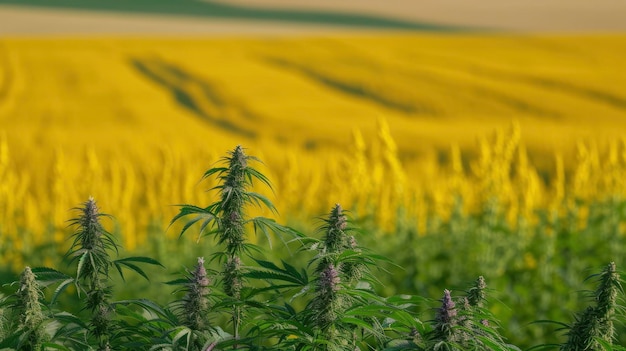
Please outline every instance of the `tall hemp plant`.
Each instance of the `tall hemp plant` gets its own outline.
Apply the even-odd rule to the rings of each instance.
[[[250,224],[254,227],[255,232],[259,230],[269,237],[269,231],[279,232],[282,228],[272,220],[264,217],[248,217],[246,210],[251,206],[265,207],[271,211],[276,212],[274,205],[264,196],[251,190],[255,181],[259,181],[271,189],[271,184],[268,178],[251,166],[252,162],[261,162],[257,158],[246,154],[242,146],[237,146],[222,159],[221,166],[211,168],[205,172],[203,179],[215,176],[219,184],[211,190],[218,190],[219,199],[215,202],[204,208],[192,205],[182,205],[178,214],[173,218],[172,223],[184,217],[195,216],[182,227],[181,236],[193,225],[200,224],[200,235],[216,237],[219,245],[223,245],[224,251],[213,254],[222,262],[221,279],[224,292],[230,299],[234,340],[239,339],[243,315],[242,289],[246,286],[245,270],[242,261],[242,253],[250,254],[250,250],[255,246],[246,241],[246,226]]]
[[[0,295],[0,350],[10,350],[29,351],[42,350],[47,342],[50,338],[50,334],[47,329],[50,322],[49,314],[45,310],[42,301],[43,296],[42,287],[37,280],[35,273],[27,265],[20,275],[18,280],[10,285],[18,285],[17,290],[11,295],[4,297]]]
[[[217,299],[211,297],[211,280],[208,272],[205,266],[205,261],[203,257],[199,257],[193,270],[188,270],[184,278],[168,282],[166,284],[180,286],[175,292],[181,292],[185,294],[181,299],[177,300],[172,303],[172,313],[171,318],[162,319],[161,321],[168,319],[172,324],[173,330],[175,335],[173,344],[176,345],[178,340],[184,340],[186,335],[187,342],[186,351],[193,351],[205,350],[212,345],[215,345],[216,334],[219,335],[220,328],[211,324],[210,317],[211,310]],[[159,309],[155,310],[151,307],[148,307],[158,314],[168,316],[166,310]],[[169,349],[173,345],[159,345]]]
[[[364,263],[358,261],[342,260],[342,254],[348,250],[357,249],[356,239],[348,234],[348,223],[342,207],[337,203],[331,211],[322,228],[325,234],[319,246],[319,253],[316,257],[317,264],[315,272],[318,277],[314,297],[309,306],[313,323],[321,332],[325,340],[331,340],[339,335],[340,331],[336,323],[339,317],[348,306],[347,295],[340,294],[342,279],[344,284],[354,282],[359,280],[365,268]]]
[[[40,300],[43,296],[40,286],[36,279],[36,277],[30,267],[26,267],[20,276],[19,287],[16,293],[17,300],[15,305],[17,314],[19,317],[18,329],[16,334],[20,335],[16,349],[26,351],[42,349],[43,343],[50,337],[46,334],[44,322],[46,318],[44,314]]]
[[[592,296],[596,306],[589,306],[581,313],[576,318],[574,322],[571,326],[566,326],[568,339],[566,342],[561,345],[560,350],[565,351],[612,349],[616,337],[614,325],[617,313],[623,313],[623,307],[618,304],[618,296],[623,293],[620,275],[616,268],[615,262],[612,262],[605,267],[601,273],[593,276],[597,279],[598,287]]]
[[[111,295],[111,288],[108,283],[109,269],[113,263],[109,251],[114,249],[117,253],[118,248],[112,235],[106,231],[100,222],[100,217],[107,217],[107,214],[100,213],[94,198],[89,198],[82,207],[77,209],[82,214],[69,222],[78,228],[74,235],[74,241],[67,255],[71,262],[77,262],[76,285],[82,285],[86,293],[85,306],[92,313],[91,317],[90,332],[98,341],[98,350],[110,350],[111,317],[113,310],[110,303]]]
[[[76,283],[79,295],[84,292],[85,309],[89,310],[91,314],[89,326],[89,334],[95,338],[99,351],[110,350],[115,348],[110,344],[114,334],[114,318],[115,307],[111,300],[111,288],[109,270],[114,266],[124,280],[122,268],[131,269],[147,279],[147,274],[136,264],[141,263],[156,265],[162,265],[157,261],[147,257],[129,257],[115,260],[112,256],[113,252],[117,255],[119,251],[119,247],[113,235],[105,229],[101,223],[101,218],[112,216],[100,212],[95,200],[91,197],[80,207],[74,209],[79,211],[79,216],[70,220],[70,224],[76,227],[73,243],[66,255],[70,263],[76,263],[76,277],[72,279],[66,279],[56,290],[53,299],[72,282]]]

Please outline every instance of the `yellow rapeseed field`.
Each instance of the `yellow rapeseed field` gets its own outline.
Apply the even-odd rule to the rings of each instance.
[[[20,250],[49,240],[64,241],[63,230],[72,208],[93,195],[106,213],[114,214],[124,235],[124,245],[131,250],[145,240],[147,225],[167,225],[180,203],[209,204],[208,183],[199,181],[204,170],[239,143],[266,163],[261,167],[275,184],[274,195],[268,192],[280,211],[281,220],[311,218],[327,211],[337,201],[361,214],[373,213],[383,229],[392,230],[396,224],[398,209],[420,226],[427,215],[447,216],[460,198],[468,212],[496,199],[513,224],[518,218],[532,218],[535,208],[559,211],[576,198],[587,201],[626,193],[621,176],[626,169],[626,118],[626,36],[398,35],[372,35],[310,38],[204,39],[92,38],[56,39],[17,38],[0,40],[0,235]]]

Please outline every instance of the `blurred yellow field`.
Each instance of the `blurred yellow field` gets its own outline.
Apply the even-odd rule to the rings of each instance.
[[[496,193],[508,206],[511,218],[562,202],[566,186],[573,197],[594,198],[608,193],[621,194],[623,186],[610,175],[625,168],[626,156],[621,139],[625,134],[626,36],[373,35],[270,39],[147,39],[143,38],[1,39],[0,50],[0,234],[30,233],[20,246],[46,241],[41,233],[63,227],[71,208],[93,194],[105,211],[117,216],[130,250],[140,243],[151,220],[167,223],[177,209],[163,204],[209,203],[203,191],[211,185],[198,182],[205,168],[239,143],[264,161],[275,188],[274,200],[283,218],[315,217],[336,202],[365,211],[375,204],[382,227],[393,227],[398,206],[406,208],[411,219],[435,212],[447,213],[459,194],[470,209]]]

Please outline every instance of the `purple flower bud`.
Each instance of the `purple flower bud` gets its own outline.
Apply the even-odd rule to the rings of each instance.
[[[479,276],[477,280],[477,282],[476,287],[480,289],[485,289],[487,286],[485,280],[483,276]]]
[[[350,236],[349,239],[349,244],[350,248],[354,249],[357,248],[358,244],[355,237],[354,236]]]
[[[187,294],[183,299],[184,305],[183,314],[183,320],[185,320],[187,326],[194,330],[205,330],[208,326],[207,314],[209,309],[209,301],[207,297],[210,293],[210,288],[208,287],[210,283],[204,264],[204,258],[200,257],[197,260],[197,264],[193,272],[190,272],[188,279]]]
[[[340,230],[345,230],[347,227],[347,217],[342,214],[343,210],[340,204],[336,204],[332,211],[331,212],[330,220],[332,225],[336,228]]]
[[[470,305],[476,307],[482,308],[486,297],[485,290],[487,285],[483,276],[479,276],[475,282],[473,287],[469,290],[467,295]]]
[[[323,270],[320,274],[319,286],[321,291],[327,291],[336,292],[340,289],[339,287],[340,279],[338,271],[335,269],[334,265],[330,264]]]
[[[224,274],[224,285],[225,291],[227,295],[236,299],[240,299],[240,293],[243,286],[243,282],[241,276],[241,268],[242,264],[241,259],[237,256],[232,256],[234,257],[229,257],[224,267],[223,276]]]
[[[241,258],[238,256],[232,256],[234,257],[229,257],[226,264],[226,269],[229,270],[237,270],[241,267],[242,263]]]
[[[247,157],[244,152],[242,146],[238,145],[235,149],[233,153],[233,158],[234,164],[238,164],[241,168],[246,168],[247,166]]]
[[[97,217],[99,211],[94,198],[90,196],[88,200],[85,204],[85,215],[88,217],[93,218]]]
[[[454,324],[457,313],[454,302],[451,297],[450,290],[444,290],[444,295],[442,299],[442,305],[438,311],[436,318],[437,322],[444,324]]]
[[[240,218],[239,214],[236,212],[231,212],[230,215],[230,220],[233,222],[235,222],[239,220]]]
[[[204,266],[204,258],[199,256],[198,261],[195,271],[194,270],[193,277],[196,285],[200,287],[207,287],[209,284],[209,279],[208,279],[206,270]]]

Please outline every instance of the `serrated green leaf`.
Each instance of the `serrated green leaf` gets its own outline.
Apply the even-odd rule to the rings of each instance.
[[[54,305],[54,304],[62,292],[66,290],[67,287],[75,281],[74,278],[68,278],[59,284],[55,290],[52,296],[50,301],[50,305]]]
[[[297,287],[302,285],[300,281],[288,275],[282,274],[276,272],[264,271],[258,271],[246,272],[243,276],[256,279],[266,279],[271,280],[284,281],[296,284]]]
[[[144,263],[152,265],[157,265],[163,267],[164,267],[160,262],[152,258],[143,256],[131,256],[133,257],[129,257],[116,260],[115,262],[137,262]]]
[[[364,329],[367,330],[373,331],[374,329],[372,326],[364,321],[357,318],[349,317],[345,317],[345,316],[340,319],[340,322],[348,324],[351,324]]]
[[[184,278],[180,278],[178,279],[177,279],[165,282],[164,284],[171,285],[185,285],[189,284],[189,280]]]
[[[143,270],[135,264],[123,261],[115,261],[112,263],[114,263],[116,267],[119,267],[123,266],[134,271],[142,276],[147,280],[149,281],[149,278]],[[118,268],[118,272],[119,270],[121,273],[121,268]],[[121,279],[124,279],[123,275]]]
[[[272,262],[253,258],[255,262],[261,266],[261,267],[274,271],[282,272],[282,269]]]
[[[66,274],[52,268],[46,267],[35,267],[30,270],[36,275],[37,280],[41,281],[54,280],[52,281],[64,280],[71,277]]]
[[[251,201],[253,203],[259,207],[262,207],[261,204],[265,205],[266,207],[274,213],[276,213],[276,209],[275,207],[269,199],[261,194],[254,192],[249,192],[248,191],[247,196]]]
[[[81,256],[78,262],[76,274],[77,280],[80,276],[81,278],[82,269],[89,254],[86,250]]]
[[[222,173],[227,172],[229,169],[226,167],[215,167],[210,169],[205,172],[202,178],[204,179],[213,175],[217,173],[218,175]]]

